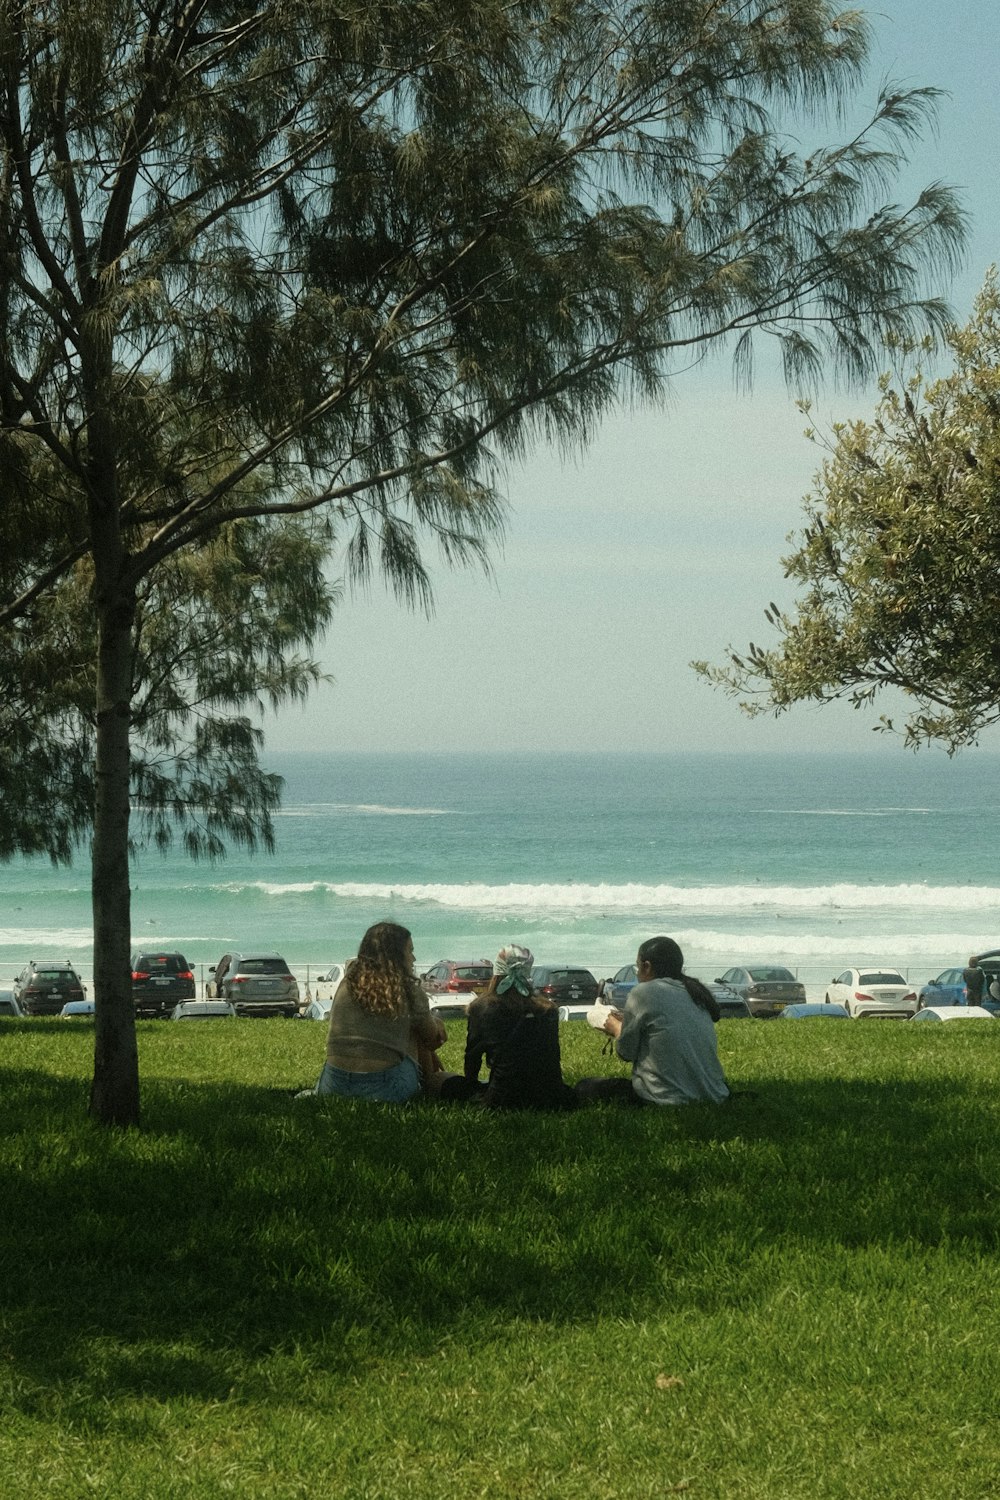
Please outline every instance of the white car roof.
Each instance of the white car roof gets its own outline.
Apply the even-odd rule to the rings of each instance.
[[[913,1020],[936,1021],[949,1021],[963,1019],[994,1019],[991,1012],[982,1007],[976,1006],[935,1006],[925,1008],[917,1012],[912,1018]]]

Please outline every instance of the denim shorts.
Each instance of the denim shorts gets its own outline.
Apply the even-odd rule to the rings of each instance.
[[[414,1058],[406,1057],[394,1066],[374,1072],[352,1072],[325,1064],[315,1089],[316,1095],[335,1095],[345,1097],[370,1099],[383,1102],[405,1102],[419,1092],[421,1086],[419,1070]]]

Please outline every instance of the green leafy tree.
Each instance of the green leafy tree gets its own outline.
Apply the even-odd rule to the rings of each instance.
[[[808,522],[783,567],[804,591],[792,612],[771,605],[765,614],[781,635],[778,644],[767,649],[754,644],[718,669],[697,662],[697,669],[742,701],[747,713],[781,712],[800,701],[827,702],[844,697],[858,708],[870,706],[884,689],[902,690],[912,704],[900,720],[881,714],[875,728],[901,732],[910,747],[941,741],[951,752],[975,742],[987,727],[1000,721],[1000,616],[997,609],[997,560],[1000,555],[1000,290],[991,271],[968,324],[947,334],[955,365],[948,375],[929,384],[920,370],[894,384],[884,376],[875,419],[836,425],[827,444],[829,452],[806,504]]]
[[[7,474],[0,532],[0,630],[26,620],[86,560],[95,639],[93,867],[97,1049],[92,1109],[103,1120],[129,1123],[139,1115],[127,957],[130,746],[143,582],[239,520],[324,511],[331,541],[352,578],[383,571],[407,599],[427,603],[430,587],[420,548],[433,536],[450,562],[481,558],[502,521],[501,465],[537,437],[582,441],[617,396],[655,397],[702,352],[727,342],[748,372],[755,333],[777,340],[789,377],[813,377],[830,362],[855,375],[875,368],[882,343],[942,327],[946,309],[916,293],[924,269],[946,267],[962,238],[962,217],[947,189],[929,187],[907,208],[883,202],[885,186],[928,118],[933,91],[887,91],[849,140],[800,153],[779,123],[834,111],[862,81],[868,44],[864,17],[817,0],[453,0],[270,0],[255,7],[212,0],[64,0],[0,6],[0,458]]]

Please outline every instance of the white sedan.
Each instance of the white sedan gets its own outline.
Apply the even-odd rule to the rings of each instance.
[[[909,1018],[917,1012],[917,992],[898,971],[890,969],[863,969],[853,968],[844,971],[834,978],[826,988],[825,1002],[843,1004],[852,1018],[885,1017]]]

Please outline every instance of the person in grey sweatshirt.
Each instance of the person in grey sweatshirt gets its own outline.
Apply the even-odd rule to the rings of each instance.
[[[711,992],[698,980],[683,973],[683,955],[676,941],[660,935],[641,943],[636,962],[637,982],[627,998],[623,1014],[610,1013],[603,1027],[614,1038],[617,1057],[632,1064],[631,1077],[582,1079],[576,1089],[584,1100],[610,1100],[631,1104],[680,1105],[699,1102],[723,1103],[731,1096],[718,1056],[714,1024],[720,1013]]]

